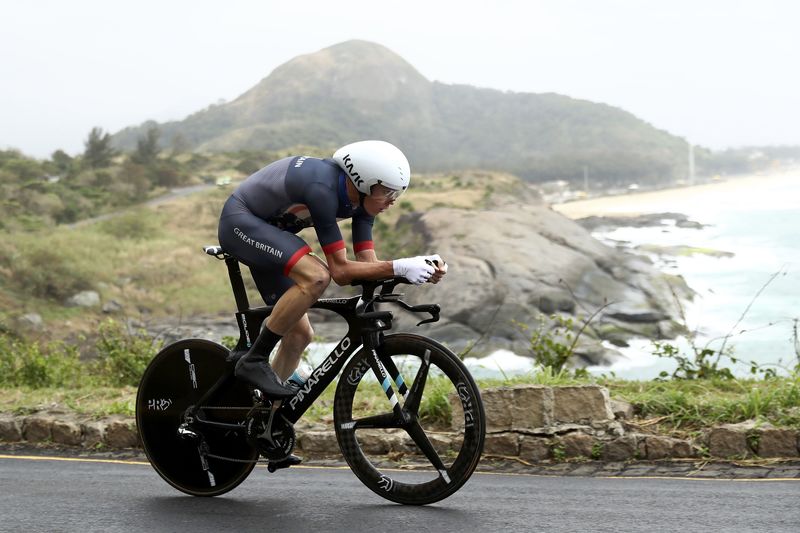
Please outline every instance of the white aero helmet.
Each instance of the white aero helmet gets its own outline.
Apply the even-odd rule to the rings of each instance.
[[[399,193],[403,192],[408,188],[410,181],[410,166],[406,157],[398,148],[388,142],[375,140],[369,140],[352,143],[344,146],[334,152],[333,159],[347,174],[360,193],[368,195],[373,185],[380,184]]]

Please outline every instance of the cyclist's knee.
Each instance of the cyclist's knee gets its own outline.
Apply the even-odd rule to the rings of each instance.
[[[304,291],[317,298],[319,298],[330,284],[331,278],[329,273],[326,269],[322,268],[314,272],[314,274],[308,277]]]
[[[290,273],[290,276],[300,289],[304,292],[318,299],[330,284],[331,278],[329,271],[322,263],[308,256],[306,256],[297,263]]]

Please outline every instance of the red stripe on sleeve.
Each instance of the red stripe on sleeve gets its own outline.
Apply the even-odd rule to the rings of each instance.
[[[304,256],[311,252],[311,248],[307,245],[302,248],[296,251],[289,260],[286,265],[284,269],[284,275],[288,276],[290,272],[296,263]]]
[[[370,250],[370,249],[374,250],[374,242],[370,240],[371,241],[365,241],[354,243],[354,249],[355,253],[357,253],[364,250]]]
[[[337,251],[345,248],[344,240],[340,240],[322,247],[322,249],[325,255],[331,255]]]

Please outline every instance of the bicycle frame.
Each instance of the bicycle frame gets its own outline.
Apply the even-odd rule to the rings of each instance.
[[[278,412],[292,423],[296,422],[333,381],[350,358],[360,348],[373,349],[381,343],[376,332],[371,332],[367,335],[362,335],[364,326],[356,315],[356,309],[362,297],[357,296],[345,299],[320,299],[311,308],[331,310],[347,320],[349,328],[347,333],[329,354],[310,374],[304,386],[292,397],[283,400]],[[271,306],[238,311],[236,315],[240,325],[240,343],[245,350],[249,347],[248,339],[254,339],[258,334],[259,328],[271,313]]]

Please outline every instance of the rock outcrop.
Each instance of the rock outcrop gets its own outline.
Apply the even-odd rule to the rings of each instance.
[[[407,214],[399,221],[423,237],[427,249],[441,254],[451,265],[445,282],[432,289],[406,291],[411,301],[438,301],[443,307],[443,320],[430,328],[429,333],[457,348],[479,340],[472,353],[485,353],[497,348],[509,348],[521,354],[527,353],[529,336],[520,325],[535,327],[544,319],[546,327],[553,327],[552,314],[560,314],[578,324],[596,312],[590,327],[584,331],[576,351],[584,364],[602,364],[614,359],[614,352],[599,342],[605,340],[624,345],[625,339],[634,336],[671,339],[681,329],[676,321],[680,310],[674,294],[684,298],[691,294],[683,279],[659,272],[649,260],[605,245],[592,237],[586,229],[540,202],[522,204],[508,202],[480,211],[438,207],[423,213]],[[409,319],[399,322],[405,327],[414,326]]]

